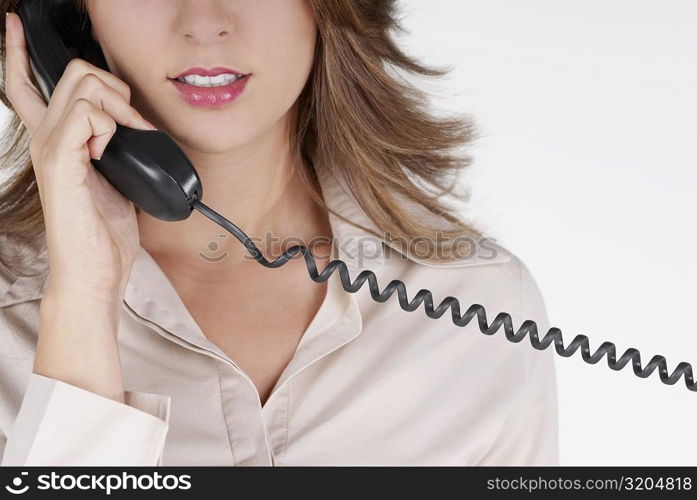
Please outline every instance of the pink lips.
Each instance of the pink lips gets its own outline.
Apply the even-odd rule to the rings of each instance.
[[[217,67],[209,69],[196,67],[189,69],[170,79],[179,92],[183,99],[193,106],[208,108],[223,106],[232,102],[242,93],[248,81],[251,74],[246,75],[227,85],[214,87],[199,87],[182,82],[176,79],[191,74],[195,74],[203,76],[216,76],[226,73],[241,74],[240,72],[224,67]]]

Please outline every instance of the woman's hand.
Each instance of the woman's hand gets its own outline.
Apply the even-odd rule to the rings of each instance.
[[[100,158],[118,123],[135,128],[147,129],[153,128],[130,104],[130,88],[115,76],[80,59],[73,59],[68,65],[47,106],[39,90],[33,84],[20,18],[11,13],[8,17],[6,76],[6,94],[31,135],[30,150],[45,219],[51,274],[51,285],[56,291],[65,289],[88,292],[106,300],[116,299],[128,278],[132,261],[139,244],[135,212],[132,202],[124,198],[90,163],[90,158]]]
[[[155,129],[130,104],[130,88],[115,76],[80,59],[72,59],[57,85],[48,106],[34,84],[20,18],[13,13],[7,16],[5,92],[31,135],[29,148],[44,214],[50,271],[48,289],[42,303],[40,335],[35,370],[121,400],[122,394],[116,335],[121,302],[139,244],[138,226],[133,203],[123,197],[90,163],[90,158],[100,158],[118,123],[134,128]]]

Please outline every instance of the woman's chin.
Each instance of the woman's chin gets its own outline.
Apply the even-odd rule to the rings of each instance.
[[[222,134],[220,130],[210,129],[206,127],[191,127],[180,132],[175,129],[169,130],[161,129],[167,133],[187,152],[209,155],[225,154],[239,147],[245,143],[245,139],[236,134]]]

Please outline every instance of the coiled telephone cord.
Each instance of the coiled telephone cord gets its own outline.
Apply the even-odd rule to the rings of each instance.
[[[452,320],[455,325],[465,327],[476,315],[480,332],[486,335],[494,335],[503,323],[506,339],[517,344],[528,334],[532,345],[536,350],[545,350],[553,341],[557,354],[563,357],[570,357],[580,348],[582,358],[586,363],[595,364],[607,354],[607,363],[612,370],[619,371],[631,361],[634,374],[641,378],[648,378],[657,368],[661,380],[664,384],[673,385],[684,375],[686,388],[697,393],[697,385],[694,381],[692,367],[688,362],[680,362],[673,373],[669,374],[665,357],[661,355],[654,355],[643,369],[639,349],[628,348],[618,360],[615,345],[611,342],[605,342],[591,355],[588,336],[579,334],[565,348],[561,330],[555,327],[550,328],[540,341],[535,321],[525,320],[517,332],[514,332],[511,316],[505,312],[500,312],[489,326],[484,307],[478,304],[472,304],[462,316],[459,301],[454,297],[448,296],[434,309],[432,293],[428,290],[421,288],[412,301],[408,300],[405,284],[399,280],[392,280],[381,293],[375,275],[371,270],[363,270],[352,284],[346,263],[340,260],[332,260],[320,274],[313,256],[305,246],[297,245],[287,250],[277,259],[271,262],[267,260],[248,236],[233,223],[207,206],[196,198],[191,201],[192,207],[236,237],[260,264],[268,268],[278,268],[299,253],[303,254],[311,279],[318,283],[328,280],[337,268],[345,292],[356,293],[367,280],[372,299],[381,303],[387,301],[396,290],[400,306],[404,311],[415,311],[423,301],[426,315],[434,319],[440,318],[450,306]]]

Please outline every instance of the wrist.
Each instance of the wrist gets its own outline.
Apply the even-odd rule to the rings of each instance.
[[[111,307],[121,303],[123,299],[123,287],[117,287],[107,288],[94,286],[75,281],[69,285],[65,285],[64,282],[57,282],[57,280],[52,280],[49,274],[49,282],[43,297],[49,297],[52,301],[57,302],[91,305],[98,307],[106,306]]]
[[[34,371],[45,376],[57,379],[122,402],[123,394],[123,386],[117,337],[119,324],[120,309],[109,303],[80,295],[74,295],[71,293],[45,294],[40,305],[39,335],[35,352]]]
[[[46,293],[56,297],[63,296],[76,299],[111,304],[122,301],[125,286],[128,280],[128,275],[118,277],[114,275],[108,275],[92,271],[90,272],[77,270],[51,264],[49,273]]]
[[[72,288],[58,290],[49,286],[41,301],[40,308],[40,317],[46,324],[50,324],[70,322],[71,318],[81,321],[88,321],[111,325],[117,328],[122,300],[117,294],[101,294]]]

